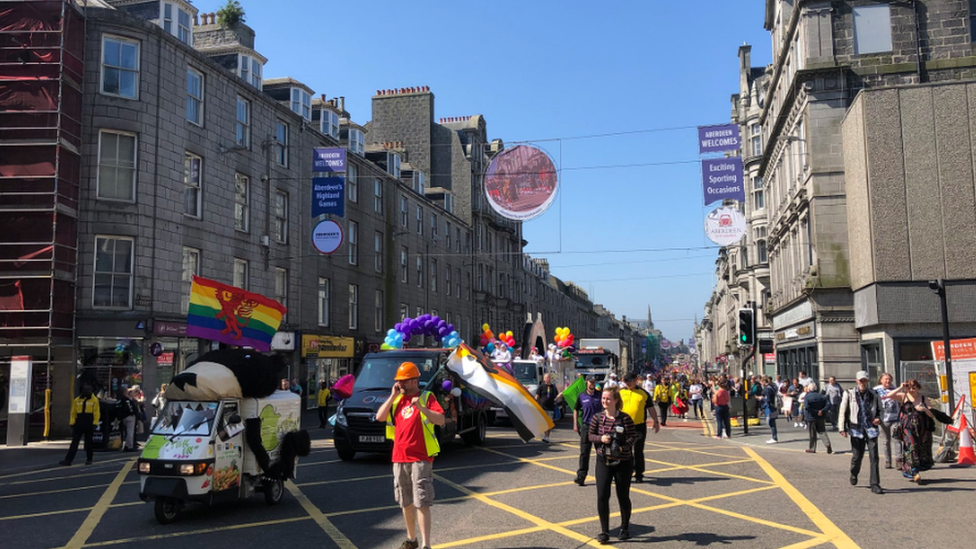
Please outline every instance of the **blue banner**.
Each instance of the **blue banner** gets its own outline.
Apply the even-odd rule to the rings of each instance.
[[[313,148],[313,172],[345,172],[347,159],[345,148]]]
[[[704,204],[706,206],[718,201],[729,199],[745,202],[745,185],[743,181],[743,166],[741,156],[715,159],[702,160],[702,169]]]
[[[345,177],[321,177],[323,178],[312,178],[312,209],[311,214],[314,219],[323,214],[332,214],[340,217],[344,217],[345,189]]]
[[[740,143],[739,126],[736,124],[727,124],[725,125],[703,126],[698,126],[698,137],[700,154],[723,152],[736,151],[740,149]]]

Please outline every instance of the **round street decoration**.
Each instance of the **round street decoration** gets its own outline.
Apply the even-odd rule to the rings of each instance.
[[[312,242],[317,251],[323,254],[329,255],[336,251],[343,243],[343,231],[340,225],[334,221],[330,220],[325,220],[318,223],[315,227],[312,233]]]
[[[713,242],[721,246],[726,246],[734,244],[741,240],[745,236],[746,230],[746,221],[743,215],[736,208],[730,207],[719,207],[710,212],[705,220],[705,226],[706,236]]]
[[[536,147],[527,145],[519,145],[512,148],[504,150],[494,157],[488,167],[485,177],[485,191],[489,203],[496,212],[508,219],[523,221],[531,219],[544,213],[554,201],[558,187],[557,173],[552,161],[544,151]]]

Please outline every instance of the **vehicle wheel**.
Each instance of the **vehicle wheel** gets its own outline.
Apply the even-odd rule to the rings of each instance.
[[[336,440],[335,445],[339,458],[343,461],[350,461],[354,459],[356,452],[352,448],[347,445]]]
[[[154,510],[155,517],[159,523],[164,525],[169,524],[175,521],[179,514],[182,502],[176,498],[166,497],[159,497],[155,501]]]
[[[487,419],[485,413],[479,413],[477,416],[475,429],[464,433],[462,436],[464,443],[470,445],[482,445],[486,439],[487,427]]]
[[[264,488],[264,495],[266,503],[270,506],[272,506],[280,502],[283,496],[284,488],[282,479],[273,479],[265,478],[263,482]]]

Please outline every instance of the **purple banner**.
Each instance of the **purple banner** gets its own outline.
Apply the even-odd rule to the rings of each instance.
[[[706,206],[718,201],[729,199],[745,202],[745,186],[743,180],[743,166],[741,157],[725,158],[702,160],[702,169],[704,204]]]
[[[346,172],[346,148],[313,148],[313,172]]]
[[[740,144],[739,126],[736,124],[729,124],[725,125],[705,126],[698,126],[698,137],[700,154],[734,151],[739,150]]]

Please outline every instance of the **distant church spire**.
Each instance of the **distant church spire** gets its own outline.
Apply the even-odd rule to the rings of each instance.
[[[647,320],[648,329],[653,329],[654,327],[653,321],[652,318],[650,305],[648,303]]]

